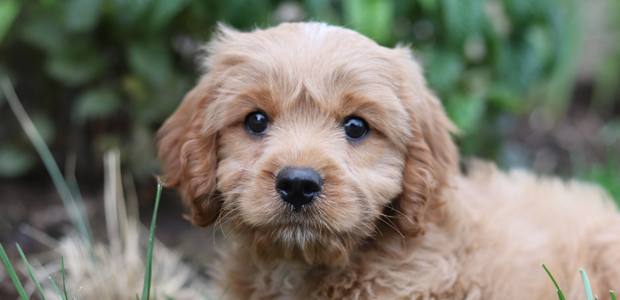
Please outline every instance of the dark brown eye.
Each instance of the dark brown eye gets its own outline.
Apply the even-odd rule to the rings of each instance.
[[[346,135],[348,139],[353,140],[360,140],[364,138],[367,134],[369,130],[368,125],[365,120],[359,117],[350,117],[345,120],[343,124]]]
[[[244,123],[246,128],[250,133],[255,134],[262,134],[266,132],[269,122],[269,120],[265,113],[259,112],[252,112],[246,116]]]

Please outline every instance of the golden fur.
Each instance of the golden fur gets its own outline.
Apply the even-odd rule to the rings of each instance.
[[[230,285],[226,297],[234,299],[555,299],[556,291],[539,263],[546,262],[571,300],[585,297],[577,269],[585,267],[601,300],[609,288],[620,287],[620,219],[609,200],[597,187],[577,182],[564,183],[556,179],[538,178],[526,172],[504,173],[487,164],[473,162],[469,176],[459,174],[457,150],[449,133],[455,129],[445,114],[440,102],[427,87],[421,69],[406,47],[385,48],[350,30],[318,23],[296,23],[244,34],[222,26],[207,48],[206,67],[208,71],[159,131],[159,152],[169,186],[177,189],[191,208],[191,221],[200,227],[216,223],[226,234],[227,244],[214,273],[222,287]],[[323,181],[323,192],[312,204],[294,212],[275,192],[275,175],[286,166],[309,167],[319,171]],[[364,117],[372,132],[362,141],[346,140],[341,122],[349,115]],[[244,117],[257,109],[266,112],[271,122],[265,136],[252,136],[243,128]]]

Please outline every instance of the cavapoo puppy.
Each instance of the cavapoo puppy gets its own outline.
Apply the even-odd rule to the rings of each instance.
[[[609,299],[608,289],[620,287],[620,216],[609,199],[597,186],[537,177],[524,171],[502,172],[490,164],[473,163],[467,175],[460,174],[458,153],[450,134],[455,129],[438,100],[426,85],[422,70],[407,47],[386,48],[353,31],[320,23],[296,23],[245,33],[221,26],[207,47],[206,73],[159,131],[159,152],[168,186],[177,189],[191,209],[190,221],[199,227],[214,224],[224,231],[227,243],[214,270],[216,281],[227,288],[227,299],[557,299],[555,288],[540,264],[546,263],[569,299],[583,299],[585,295],[578,270],[584,267],[600,299]]]

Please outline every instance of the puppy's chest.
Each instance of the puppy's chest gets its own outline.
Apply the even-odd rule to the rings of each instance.
[[[470,293],[471,298],[451,278],[431,276],[438,280],[428,283],[429,277],[419,273],[411,272],[415,267],[411,265],[386,265],[382,262],[370,261],[362,261],[341,269],[311,268],[284,263],[272,268],[266,269],[258,268],[256,273],[250,274],[253,288],[246,290],[249,294],[244,295],[238,299],[402,299],[478,299]]]

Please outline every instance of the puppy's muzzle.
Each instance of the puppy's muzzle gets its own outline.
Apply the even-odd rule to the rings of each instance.
[[[297,210],[304,205],[310,203],[318,196],[322,189],[322,183],[321,176],[312,168],[284,167],[278,174],[276,178],[276,189],[283,201],[291,204]]]

